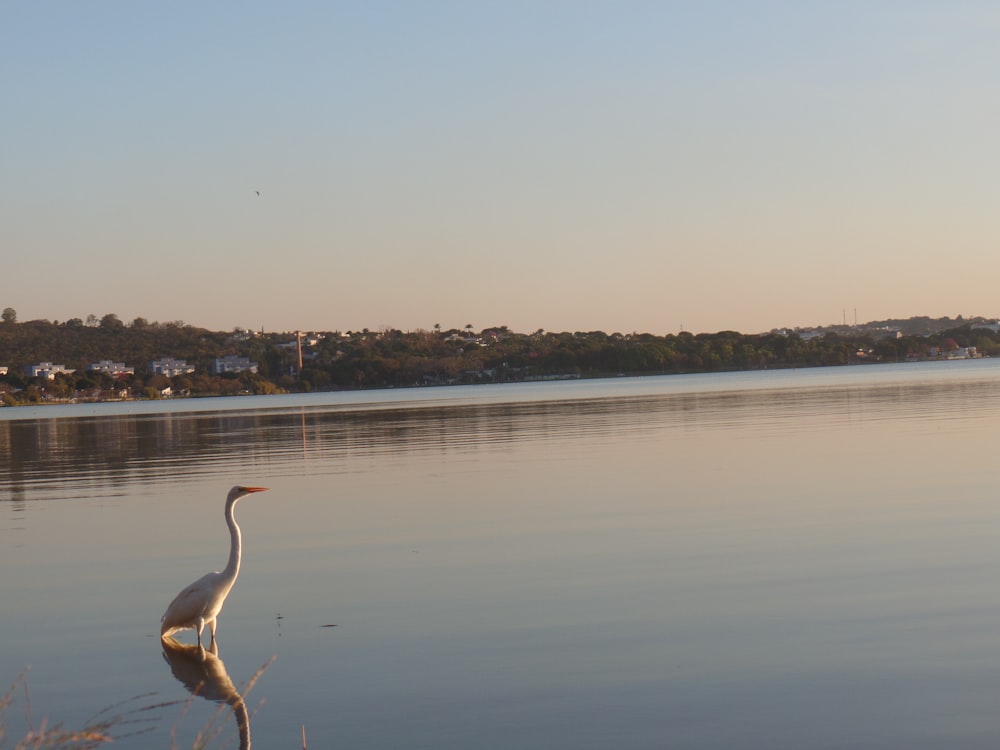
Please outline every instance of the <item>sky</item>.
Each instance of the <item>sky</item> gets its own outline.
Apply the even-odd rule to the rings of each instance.
[[[180,321],[217,330],[412,330],[506,325],[514,331],[747,332],[915,316],[1000,316],[1000,7],[993,2],[706,0],[569,0],[139,3],[109,0],[97,3],[0,1],[0,308],[13,307],[20,321],[114,315],[123,320]]]

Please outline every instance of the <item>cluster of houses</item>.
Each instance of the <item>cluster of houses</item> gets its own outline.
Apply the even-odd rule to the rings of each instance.
[[[211,370],[212,375],[246,372],[257,373],[259,365],[246,357],[231,355],[212,359]],[[171,358],[162,358],[148,363],[146,370],[148,374],[173,377],[195,372],[195,367],[183,360]],[[54,380],[58,374],[72,374],[76,370],[68,369],[64,365],[47,362],[41,362],[24,367],[24,373],[27,377]],[[105,373],[115,378],[127,377],[135,374],[135,368],[127,366],[123,363],[108,360],[87,364],[85,370],[92,373]],[[8,374],[9,367],[0,366],[0,376]]]

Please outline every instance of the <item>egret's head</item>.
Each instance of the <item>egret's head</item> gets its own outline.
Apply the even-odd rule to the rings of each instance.
[[[267,491],[270,488],[263,487],[238,486],[233,487],[230,491],[227,499],[230,501],[234,501],[249,494],[259,492]]]

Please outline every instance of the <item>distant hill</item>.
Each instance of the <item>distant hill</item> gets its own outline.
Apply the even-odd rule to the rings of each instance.
[[[163,324],[140,319],[125,323],[110,314],[99,320],[55,322],[37,320],[20,323],[7,315],[0,325],[0,383],[0,402],[7,403],[177,395],[200,395],[510,382],[532,380],[725,371],[915,361],[928,359],[1000,356],[1000,331],[972,326],[994,321],[980,317],[890,319],[851,325],[776,330],[762,334],[744,334],[732,331],[694,334],[607,333],[598,331],[516,333],[503,326],[480,330],[454,330],[311,332],[298,341],[296,334],[242,331],[216,332],[175,322]],[[146,369],[151,359],[183,359],[194,371],[171,377]],[[253,367],[213,375],[213,360],[227,355],[246,359]],[[108,360],[133,369],[123,377],[95,371],[87,365]],[[67,371],[48,379],[24,368],[42,362],[52,363]]]
[[[860,323],[856,325],[839,325],[821,326],[810,330],[837,332],[840,336],[860,331],[897,330],[906,336],[928,336],[970,325],[995,322],[998,318],[986,318],[979,316],[966,318],[960,315],[955,318],[946,317],[932,318],[925,316],[918,316],[905,319],[890,319]]]

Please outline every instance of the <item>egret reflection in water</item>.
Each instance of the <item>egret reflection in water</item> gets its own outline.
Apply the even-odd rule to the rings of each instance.
[[[217,703],[225,703],[232,708],[237,724],[240,750],[249,750],[251,745],[250,718],[243,696],[233,683],[222,660],[218,656],[217,645],[213,644],[209,651],[202,646],[183,644],[168,636],[161,639],[164,658],[170,666],[172,673],[192,695]],[[244,690],[248,691],[267,664],[253,677]]]

